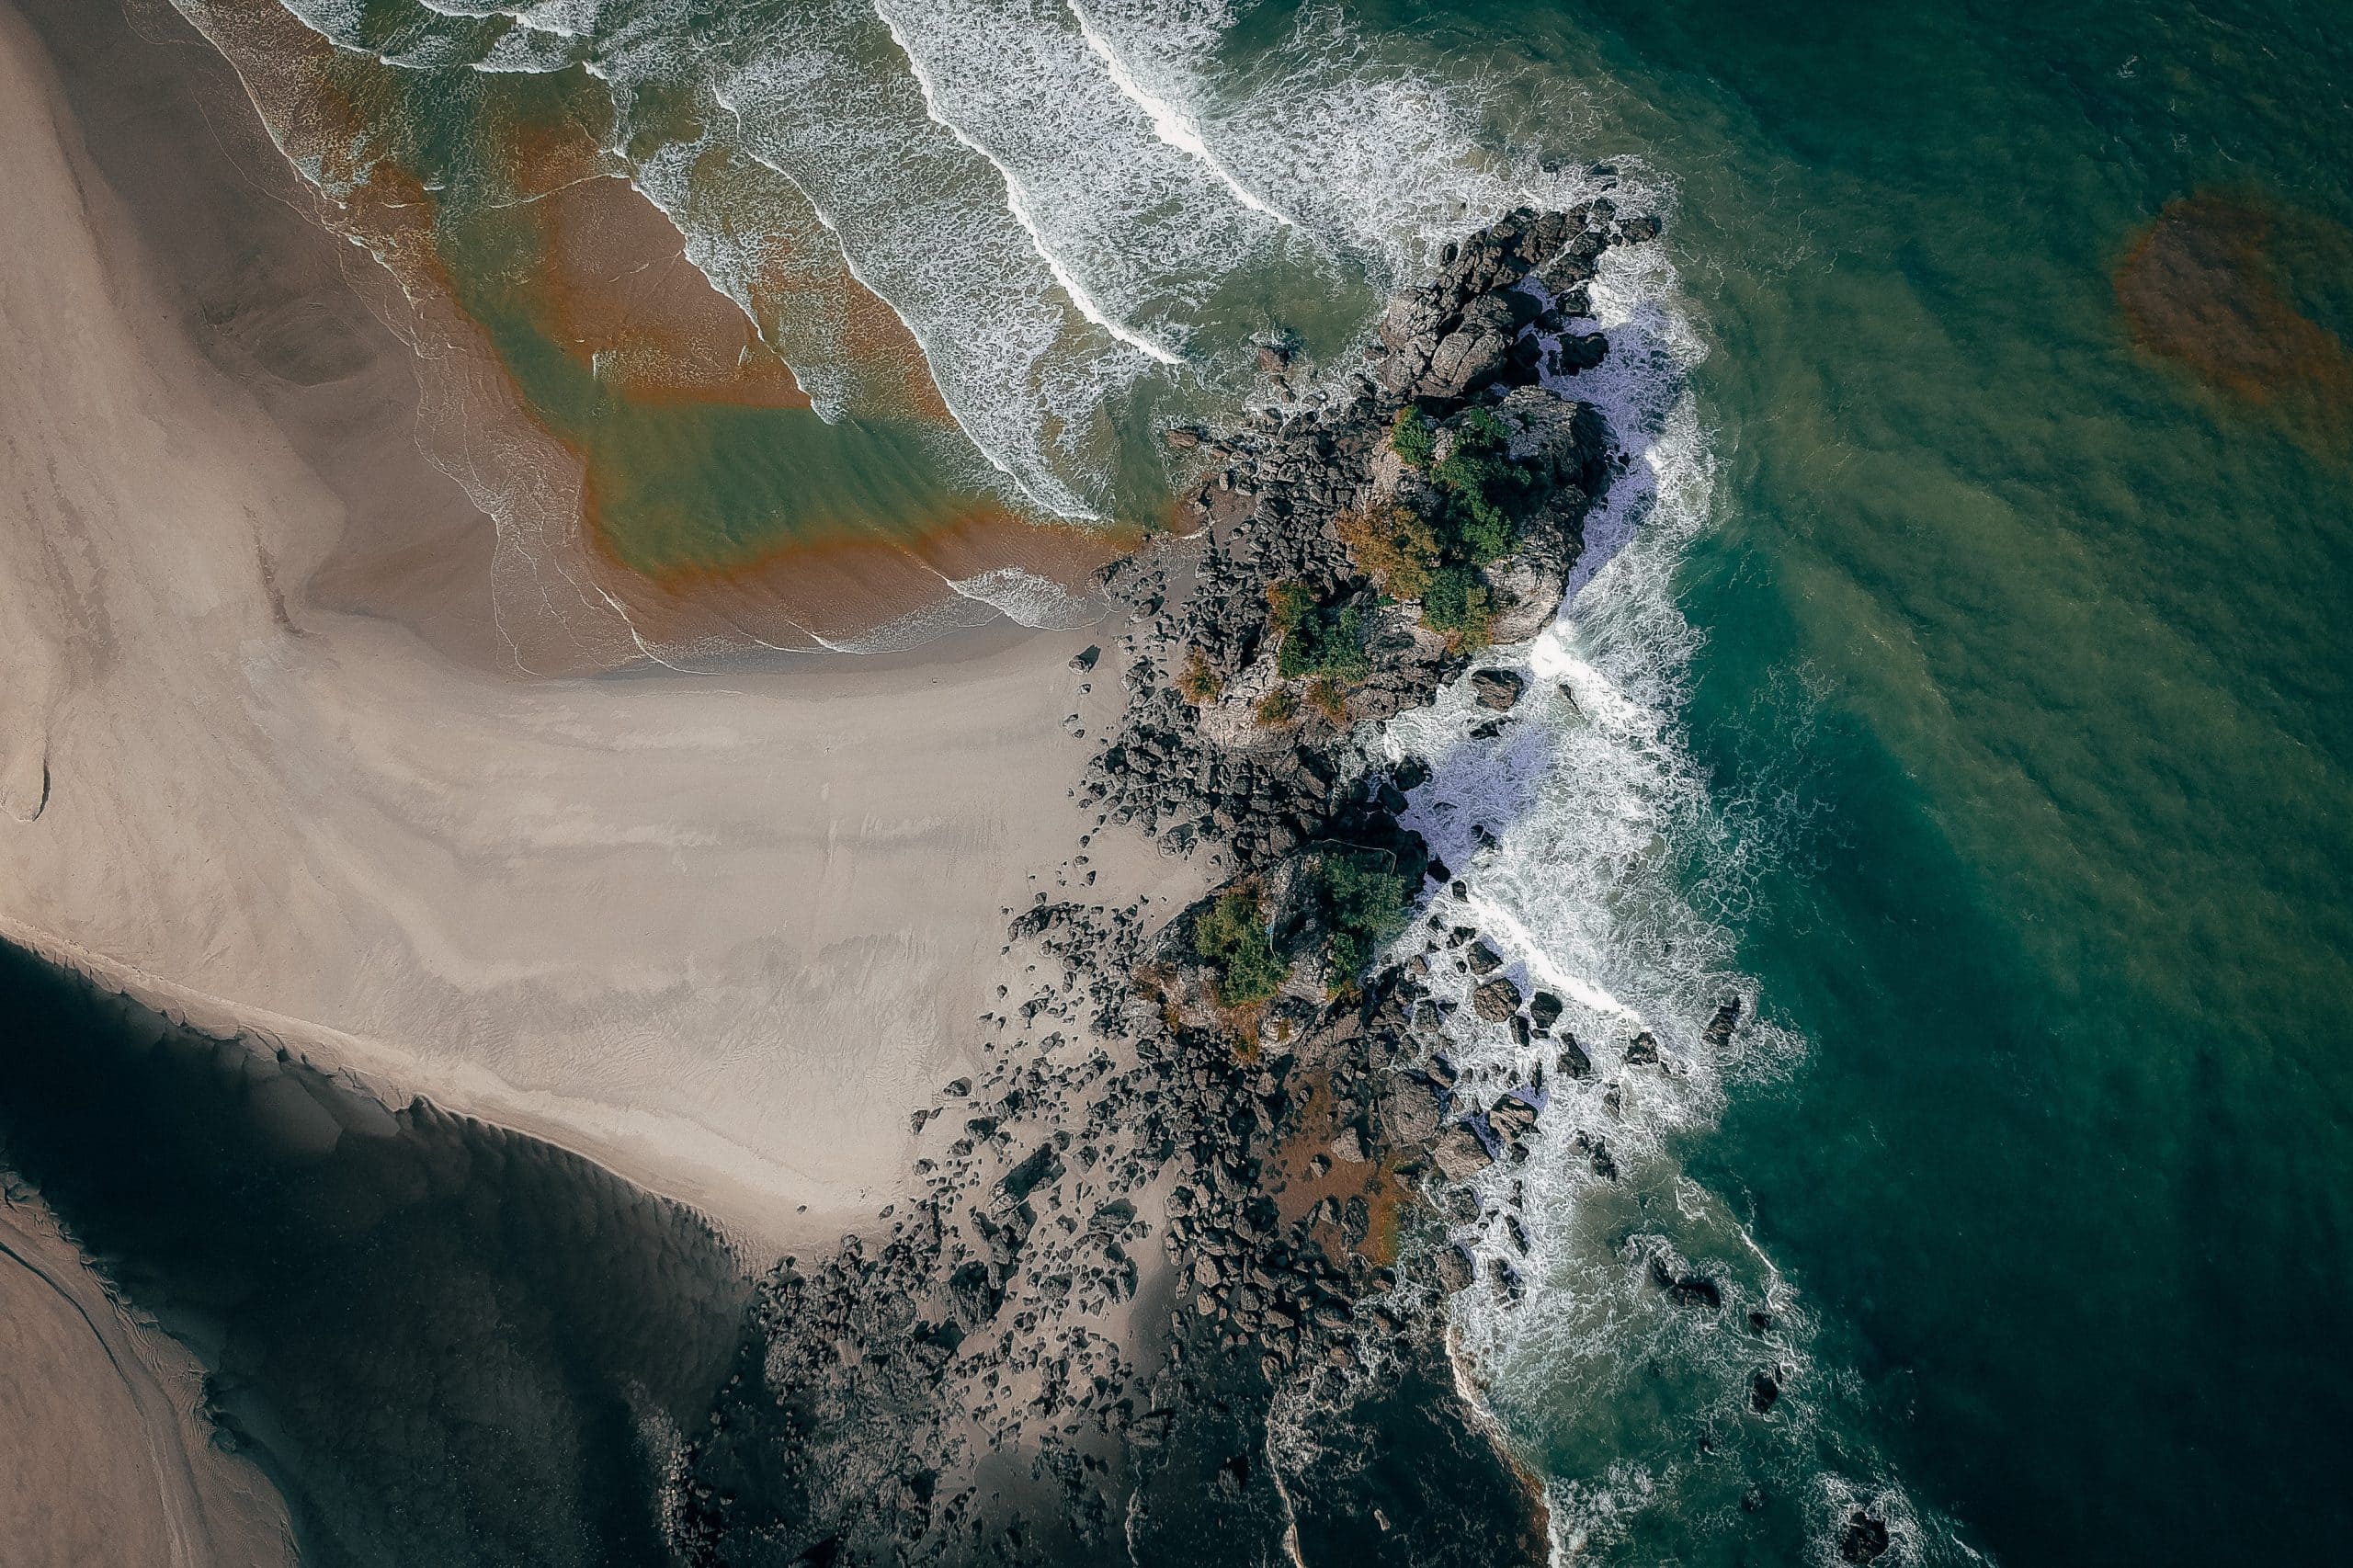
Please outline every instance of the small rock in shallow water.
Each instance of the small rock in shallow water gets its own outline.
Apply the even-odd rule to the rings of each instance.
[[[1742,1014],[1742,1003],[1740,998],[1734,997],[1719,1007],[1701,1035],[1702,1040],[1713,1048],[1721,1049],[1727,1045]]]
[[[1885,1523],[1861,1509],[1856,1509],[1849,1518],[1840,1540],[1840,1556],[1846,1562],[1859,1564],[1874,1562],[1887,1551],[1891,1544],[1891,1534]]]

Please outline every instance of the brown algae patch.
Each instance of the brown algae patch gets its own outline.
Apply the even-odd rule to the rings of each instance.
[[[1341,1112],[1327,1073],[1318,1069],[1303,1077],[1297,1126],[1277,1146],[1260,1181],[1286,1226],[1315,1216],[1310,1233],[1334,1263],[1343,1263],[1351,1251],[1376,1267],[1395,1263],[1406,1210],[1419,1199],[1401,1172],[1401,1157],[1367,1138]],[[1344,1152],[1362,1152],[1364,1158],[1347,1159]]]

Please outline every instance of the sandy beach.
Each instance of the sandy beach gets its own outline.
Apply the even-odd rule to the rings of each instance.
[[[724,670],[526,682],[500,676],[486,591],[489,525],[414,446],[415,369],[344,280],[342,251],[222,151],[205,112],[227,69],[193,42],[130,41],[111,8],[42,4],[0,17],[0,111],[16,171],[0,275],[0,422],[9,488],[0,494],[0,604],[13,666],[0,702],[0,933],[210,1028],[256,1029],[398,1098],[413,1093],[552,1140],[705,1210],[754,1242],[779,1247],[870,1218],[904,1174],[911,1113],[959,1070],[970,1020],[990,1003],[1006,907],[1025,905],[1092,822],[1067,795],[1086,752],[1065,725],[1117,710],[1115,657],[1088,677],[1069,658],[1116,631],[1040,634],[1000,625],[885,659],[781,655]],[[1097,896],[1191,890],[1191,873],[1129,840],[1097,852]]]

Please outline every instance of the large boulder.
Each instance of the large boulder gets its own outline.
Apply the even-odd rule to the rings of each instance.
[[[1381,1100],[1381,1119],[1384,1138],[1392,1144],[1416,1147],[1428,1142],[1438,1132],[1441,1110],[1433,1087],[1408,1078],[1398,1078],[1392,1083]]]
[[[1508,977],[1497,976],[1478,986],[1472,994],[1473,1009],[1480,1017],[1491,1022],[1503,1023],[1518,1011],[1521,998],[1518,987]]]
[[[1482,705],[1497,711],[1509,711],[1517,705],[1526,687],[1525,678],[1516,672],[1508,669],[1482,669],[1472,673],[1470,681],[1474,699]]]
[[[1464,308],[1460,323],[1436,341],[1430,351],[1427,368],[1404,390],[1416,396],[1440,400],[1463,399],[1501,377],[1511,362],[1512,345],[1519,324],[1511,303],[1491,293],[1475,299]]]
[[[1448,1127],[1433,1149],[1432,1157],[1439,1171],[1451,1181],[1469,1182],[1495,1162],[1485,1143],[1467,1123],[1456,1122]]]

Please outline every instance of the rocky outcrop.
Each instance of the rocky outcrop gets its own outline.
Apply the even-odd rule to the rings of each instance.
[[[926,1193],[881,1241],[776,1272],[709,1432],[688,1435],[674,1494],[675,1537],[687,1561],[1097,1561],[1116,1550],[1176,1561],[1215,1540],[1226,1560],[1278,1556],[1287,1528],[1303,1555],[1447,1564],[1540,1558],[1543,1538],[1519,1484],[1454,1390],[1432,1301],[1480,1283],[1470,1254],[1430,1240],[1475,1197],[1461,1185],[1527,1153],[1545,1105],[1539,1085],[1473,1102],[1442,1055],[1443,1004],[1413,967],[1374,962],[1445,871],[1399,820],[1420,764],[1366,773],[1349,733],[1432,699],[1490,641],[1529,636],[1556,612],[1589,507],[1614,470],[1608,433],[1592,409],[1537,384],[1590,356],[1569,327],[1602,250],[1631,236],[1604,201],[1562,213],[1514,212],[1449,249],[1434,278],[1392,302],[1363,373],[1230,431],[1170,430],[1168,449],[1194,471],[1179,508],[1192,540],[1115,562],[1099,582],[1136,623],[1115,653],[1091,649],[1073,667],[1121,678],[1129,701],[1081,786],[1103,832],[1131,831],[1219,871],[1211,894],[1178,913],[1039,902],[1012,920],[1008,949],[1060,980],[984,1014],[995,1064],[916,1121]],[[1266,1474],[1267,1413],[1279,1390],[1308,1393],[1315,1409],[1427,1437],[1410,1492],[1382,1494],[1377,1532],[1369,1471]],[[1473,943],[1476,1015],[1529,1039],[1559,1017],[1560,1002],[1539,992],[1530,1014],[1492,946]],[[1517,675],[1485,669],[1476,695],[1500,716],[1523,695]],[[1284,344],[1261,355],[1272,384],[1295,390],[1309,373]],[[1092,1324],[1132,1301],[1142,1344]],[[1518,1272],[1491,1257],[1491,1287],[1517,1301]],[[1515,1213],[1503,1229],[1519,1253],[1534,1244]],[[1592,1070],[1565,1039],[1562,1071]]]

